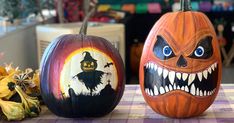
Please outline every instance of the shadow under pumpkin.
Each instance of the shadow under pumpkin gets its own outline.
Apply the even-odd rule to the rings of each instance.
[[[102,89],[99,95],[76,95],[73,89],[71,88],[69,89],[69,93],[70,97],[61,99],[60,100],[55,98],[52,93],[48,94],[48,95],[43,97],[44,100],[47,100],[44,102],[50,102],[46,104],[52,112],[59,116],[70,117],[85,117],[83,116],[95,117],[102,116],[112,111],[115,107],[117,92],[112,88],[110,84],[107,84],[103,90]],[[41,94],[44,95],[46,94]]]

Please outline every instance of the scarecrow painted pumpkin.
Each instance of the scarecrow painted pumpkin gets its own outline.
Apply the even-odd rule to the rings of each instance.
[[[87,36],[86,33],[87,23],[89,16],[94,12],[94,8],[88,15],[85,19],[83,24],[79,35],[75,34],[70,34],[61,36],[54,40],[47,48],[43,56],[41,66],[41,91],[42,97],[45,103],[51,111],[57,115],[67,117],[89,117],[102,116],[112,111],[118,103],[123,95],[124,87],[124,73],[123,62],[120,55],[117,50],[112,44],[103,38],[95,36]]]
[[[146,101],[155,112],[170,117],[182,118],[196,116],[204,112],[213,102],[219,90],[221,78],[221,69],[222,65],[220,56],[219,47],[214,29],[208,18],[202,12],[194,12],[190,10],[189,0],[181,0],[181,10],[177,12],[168,13],[162,16],[156,23],[151,30],[146,40],[141,58],[140,69],[140,82],[142,93]]]

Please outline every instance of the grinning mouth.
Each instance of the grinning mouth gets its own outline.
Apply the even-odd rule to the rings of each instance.
[[[196,96],[209,96],[213,94],[214,94],[217,84],[218,71],[217,62],[214,63],[210,66],[204,70],[199,72],[193,73],[187,73],[176,71],[169,70],[165,68],[161,67],[156,64],[152,62],[148,62],[144,67],[144,85],[145,93],[150,96],[155,96],[160,95],[171,92],[171,91],[180,90],[193,95]]]

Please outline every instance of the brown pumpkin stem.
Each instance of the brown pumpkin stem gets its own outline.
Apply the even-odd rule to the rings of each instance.
[[[191,11],[191,4],[190,0],[180,0],[180,5],[181,9],[179,10],[184,11]]]
[[[96,4],[88,13],[85,17],[83,21],[82,26],[81,26],[79,34],[86,35],[87,31],[88,21],[90,18],[95,12],[97,7],[96,8]]]

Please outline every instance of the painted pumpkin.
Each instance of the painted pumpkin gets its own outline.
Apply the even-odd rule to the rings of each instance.
[[[87,17],[84,22],[79,35],[75,34],[70,34],[61,36],[56,39],[49,45],[44,54],[42,59],[41,66],[41,92],[43,100],[50,110],[57,115],[67,117],[89,117],[102,116],[112,111],[116,106],[120,100],[123,94],[124,86],[124,73],[123,62],[120,55],[111,43],[104,39],[100,37],[93,36],[89,36],[85,35],[87,26]]]
[[[203,13],[190,11],[189,1],[182,0],[181,5],[181,11],[169,13],[162,16],[156,23],[151,30],[146,40],[141,59],[140,68],[140,82],[142,93],[146,101],[153,110],[158,113],[170,117],[181,118],[195,116],[199,115],[205,111],[213,102],[219,90],[221,78],[221,69],[222,65],[220,56],[219,47],[215,32],[211,23],[207,17]]]

